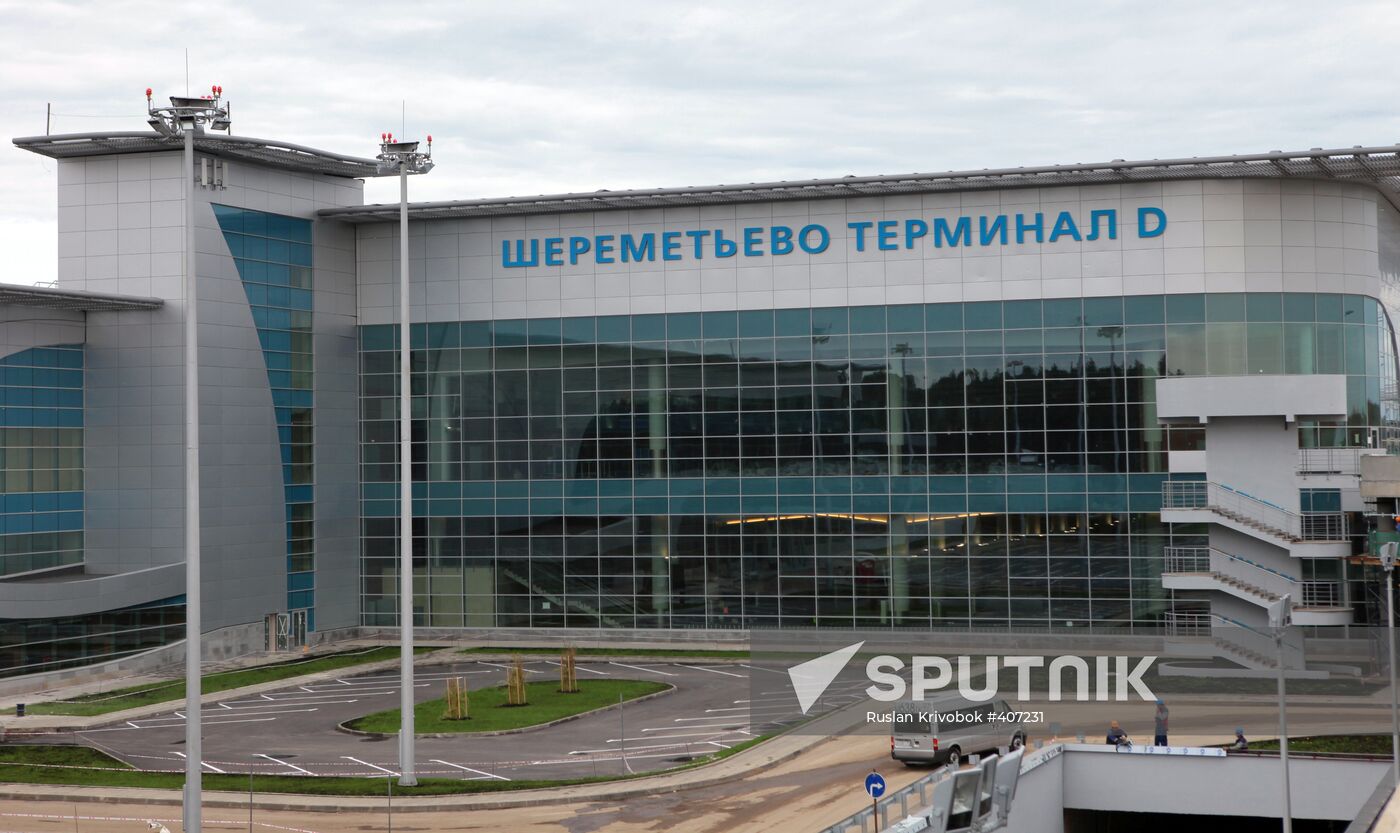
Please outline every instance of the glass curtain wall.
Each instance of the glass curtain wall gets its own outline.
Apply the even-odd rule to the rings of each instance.
[[[1348,378],[1348,418],[1300,426],[1304,445],[1366,445],[1370,434],[1394,430],[1382,420],[1381,369],[1390,332],[1375,300],[1346,294],[1273,294],[1152,296],[446,323],[413,327],[415,610],[419,622],[435,626],[724,627],[1157,627],[1170,599],[1160,583],[1162,546],[1204,544],[1204,529],[1168,529],[1157,516],[1169,450],[1203,449],[1203,430],[1161,426],[1155,414],[1155,379],[1165,375],[1344,373]],[[395,618],[397,485],[395,327],[361,327],[362,609],[366,625],[391,625]]]

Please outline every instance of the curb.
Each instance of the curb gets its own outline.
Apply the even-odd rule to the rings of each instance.
[[[734,755],[680,771],[664,771],[619,781],[482,793],[433,796],[402,796],[394,805],[399,812],[428,812],[505,809],[587,802],[592,803],[679,792],[727,783],[746,777],[756,770],[785,763],[832,739],[845,734],[858,725],[859,709],[842,709],[805,724],[808,734],[780,734]],[[63,792],[61,785],[0,785],[0,800],[86,802],[178,806],[182,803],[181,791],[143,788],[112,788],[76,787],[82,792]],[[279,794],[277,798],[248,801],[241,793],[205,792],[203,806],[224,809],[255,809],[306,812],[336,812],[350,810],[373,810],[383,806],[379,798],[319,796],[300,794]],[[773,745],[790,747],[774,753]],[[681,783],[656,784],[667,779]],[[682,780],[694,772],[695,780]],[[717,767],[727,771],[712,772]]]
[[[446,739],[491,737],[520,734],[541,730],[582,718],[620,708],[625,705],[633,705],[674,692],[678,689],[674,685],[666,684],[668,688],[619,703],[614,703],[547,722],[528,726],[502,730],[477,732],[415,733],[414,738]],[[345,721],[336,725],[334,730],[346,734],[382,740],[398,737],[399,732],[388,733],[359,730],[349,727]]]
[[[431,796],[398,796],[394,802],[394,812],[434,812],[509,809],[553,805],[564,803],[610,801],[642,796],[653,796],[718,785],[741,779],[757,769],[790,761],[831,738],[827,736],[812,736],[799,746],[775,756],[757,760],[734,771],[685,783],[657,788],[654,780],[684,773],[662,772],[623,781],[597,784],[613,788],[599,792],[582,792],[577,795],[556,795],[559,790],[587,790],[587,784],[474,794]],[[183,799],[179,790],[153,790],[145,788],[79,788],[88,790],[101,789],[111,792],[101,795],[26,790],[16,785],[0,785],[0,800],[55,801],[108,804],[124,803],[157,806],[180,806]],[[318,801],[333,801],[339,797],[296,794],[284,794],[273,800],[255,799],[250,806],[256,810],[331,813],[352,810],[374,810],[383,806],[381,799],[358,796],[339,798],[341,803],[322,805]],[[204,807],[222,809],[249,809],[249,800],[220,797],[243,794],[206,791],[202,803]],[[696,767],[697,771],[753,754],[756,759],[766,745],[782,738],[773,738],[735,756]],[[495,796],[497,800],[482,800],[484,796]],[[128,789],[133,795],[121,794]]]

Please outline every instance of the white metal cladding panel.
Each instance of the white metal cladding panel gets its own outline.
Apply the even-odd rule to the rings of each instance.
[[[417,322],[673,312],[1173,293],[1268,291],[1378,293],[1377,192],[1369,186],[1310,180],[1194,180],[1180,181],[652,209],[415,222],[410,229],[412,316]],[[521,239],[717,229],[737,241],[746,226],[788,225],[796,229],[808,223],[824,224],[833,238],[826,252],[716,259],[711,251],[697,261],[690,238],[682,237],[681,260],[596,264],[591,252],[572,266],[504,268],[501,243]],[[357,226],[360,324],[395,322],[398,266],[397,224]],[[865,251],[858,251],[847,222],[956,219],[971,217],[974,246],[934,247],[931,234],[913,249],[877,250],[868,233]],[[1044,214],[1046,240],[1060,211],[1070,212],[1087,239],[1015,244],[1015,214]],[[1012,231],[1009,244],[977,245],[978,217],[1006,215]],[[1137,210],[1143,207],[1161,208],[1169,219],[1165,233],[1144,239],[1137,235]],[[1120,222],[1116,239],[1087,240],[1092,211],[1116,210]]]

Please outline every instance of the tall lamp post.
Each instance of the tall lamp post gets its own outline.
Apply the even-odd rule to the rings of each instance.
[[[1291,594],[1285,594],[1270,606],[1269,611],[1270,624],[1274,630],[1277,652],[1278,673],[1277,682],[1279,706],[1279,734],[1280,760],[1282,776],[1282,833],[1292,833],[1291,802],[1291,793],[1288,754],[1288,738],[1286,708],[1284,639],[1287,627],[1291,624],[1291,613],[1292,603]]]
[[[206,128],[228,132],[231,128],[228,108],[222,101],[222,87],[214,85],[208,97],[171,96],[169,107],[154,107],[151,88],[146,90],[149,126],[169,139],[183,139],[184,254],[183,261],[184,294],[185,494],[186,695],[186,780],[184,785],[182,821],[184,833],[199,833],[202,827],[201,620],[201,582],[199,390],[197,293],[194,241],[195,237],[194,138]]]
[[[1378,554],[1385,573],[1386,619],[1388,635],[1389,654],[1387,663],[1389,667],[1392,719],[1392,741],[1393,761],[1392,770],[1395,789],[1400,790],[1400,710],[1397,706],[1397,682],[1393,575],[1400,543],[1394,542],[1383,543]]]
[[[399,340],[399,394],[400,530],[399,611],[401,638],[401,725],[399,739],[400,775],[397,783],[406,787],[416,785],[414,722],[413,574],[411,420],[411,363],[408,225],[408,175],[425,174],[434,167],[431,157],[431,134],[427,138],[428,152],[418,152],[419,143],[415,141],[395,141],[391,133],[381,135],[381,147],[378,157],[380,174],[398,173],[400,183],[400,265],[399,288],[400,323]]]

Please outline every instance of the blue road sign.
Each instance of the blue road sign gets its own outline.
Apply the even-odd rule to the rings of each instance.
[[[886,783],[883,777],[879,773],[872,772],[866,778],[864,784],[866,793],[874,799],[882,797],[886,790]]]

